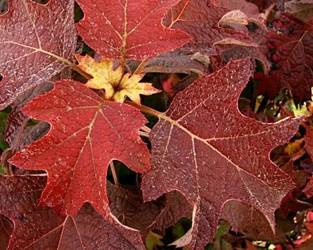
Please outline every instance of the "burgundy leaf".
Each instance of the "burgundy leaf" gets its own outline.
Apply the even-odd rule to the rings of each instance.
[[[298,129],[298,120],[288,118],[276,123],[269,124],[260,122],[242,115],[238,110],[238,101],[240,93],[245,87],[252,73],[250,60],[245,59],[231,62],[215,73],[204,77],[198,80],[181,92],[176,95],[168,111],[164,114],[159,114],[160,122],[153,128],[151,136],[153,169],[144,176],[142,186],[144,199],[148,201],[174,190],[182,192],[194,208],[192,232],[194,236],[191,245],[201,249],[213,238],[219,218],[226,203],[231,200],[238,200],[256,208],[262,212],[274,231],[275,225],[274,212],[280,205],[282,199],[294,186],[290,177],[271,162],[269,156],[272,149],[279,145],[285,143]],[[184,239],[183,244],[189,243]]]
[[[274,86],[269,86],[269,88],[278,88],[274,85],[278,84],[279,88],[288,88],[296,100],[310,99],[311,95],[311,88],[313,85],[313,47],[312,43],[313,35],[313,20],[306,24],[300,22],[290,17],[286,16],[279,21],[280,26],[275,28],[279,31],[269,33],[269,42],[274,50],[272,57],[272,60],[275,65],[275,69],[271,72],[270,77],[277,79],[279,81],[273,82]]]
[[[22,113],[21,109],[25,106],[25,104],[35,97],[51,89],[53,85],[47,82],[39,85],[25,92],[21,95],[11,104],[12,110],[9,115],[6,129],[5,134],[5,139],[11,148],[20,149],[27,144],[31,142],[30,140],[26,141],[25,137],[27,137],[25,129],[28,121],[29,121],[29,117]],[[44,125],[39,125],[42,126]]]
[[[108,192],[110,203],[110,207],[112,212],[116,218],[118,218],[121,223],[130,227],[135,228],[143,232],[154,222],[162,209],[164,205],[162,204],[164,203],[162,199],[154,202],[150,202],[144,203],[142,197],[140,190],[133,188],[132,189],[128,188],[129,189],[119,186],[113,185],[108,181]]]
[[[180,219],[185,218],[191,218],[192,216],[192,208],[184,196],[183,196],[178,192],[173,192],[165,194],[165,205],[164,207],[156,218],[152,225],[149,225],[151,229],[161,233],[164,234],[166,229],[176,224]]]
[[[31,0],[10,0],[7,12],[0,16],[0,43],[1,47],[0,68],[0,74],[3,78],[0,82],[0,110],[12,103],[18,95],[38,84],[45,82],[58,73],[65,67],[64,63],[71,63],[67,60],[71,58],[76,46],[76,35],[74,23],[74,0],[51,0],[45,5],[36,3]]]
[[[223,65],[232,59],[238,59],[248,57],[252,57],[257,59],[263,64],[265,72],[269,71],[270,65],[268,60],[265,55],[267,50],[260,45],[265,39],[264,35],[266,27],[260,22],[257,8],[253,4],[242,1],[220,1],[215,5],[210,1],[199,1],[183,0],[168,12],[163,21],[166,26],[181,29],[190,34],[193,40],[183,47],[178,49],[173,52],[163,54],[148,61],[146,68],[146,72],[158,72],[175,73],[173,72],[188,73],[193,72],[201,74],[210,72],[211,67],[216,68],[212,59],[213,56],[221,56]],[[235,19],[228,19],[227,23],[234,21],[236,24],[224,27],[220,25],[221,20],[230,13],[240,11],[247,18],[246,22],[254,22],[262,26],[253,32],[249,32],[246,26],[242,24],[237,25]]]
[[[10,239],[8,249],[92,249],[144,249],[139,232],[123,226],[114,220],[104,220],[103,217],[96,213],[91,206],[87,204],[82,208],[76,216],[62,216],[57,214],[53,209],[44,207],[38,206],[39,197],[46,183],[46,178],[38,176],[26,176],[4,177],[0,176],[0,184],[2,192],[0,194],[0,212],[14,222],[14,229]]]

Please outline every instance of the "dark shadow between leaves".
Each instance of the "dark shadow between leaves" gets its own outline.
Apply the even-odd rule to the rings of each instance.
[[[8,0],[0,0],[0,16],[5,14],[8,10]]]
[[[39,4],[44,5],[48,4],[50,0],[31,0],[34,2]]]
[[[75,2],[74,9],[74,15],[75,23],[77,23],[81,20],[83,19],[84,15],[83,11],[82,10],[79,5]]]
[[[125,165],[122,162],[118,161],[113,161],[114,169],[118,178],[118,183],[114,183],[117,184],[129,186],[133,185],[134,186],[139,186],[139,175],[133,171],[131,170]],[[109,182],[110,180],[113,184],[114,182],[114,178],[110,167],[109,166],[107,175]]]
[[[165,245],[169,245],[173,242],[179,239],[185,235],[191,228],[192,224],[192,222],[190,219],[190,218],[183,217],[175,224],[171,227],[167,228],[165,234],[163,238],[163,241]],[[167,246],[166,249],[179,249],[181,248],[176,248],[173,246]]]

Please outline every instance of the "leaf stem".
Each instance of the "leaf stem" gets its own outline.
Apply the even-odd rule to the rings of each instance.
[[[143,131],[147,133],[150,133],[151,132],[151,128],[150,128],[146,126],[145,126],[141,128],[142,130]]]
[[[142,136],[148,138],[149,138],[149,133],[142,131],[140,131],[140,136]]]
[[[166,117],[163,113],[149,107],[144,105],[139,105],[135,103],[130,101],[126,101],[126,103],[132,106],[136,107],[136,108],[141,110],[141,112],[154,116],[162,118]]]
[[[119,183],[115,168],[113,161],[110,163],[110,167],[114,182],[115,185],[119,185]]]
[[[131,74],[133,75],[137,74],[141,74],[144,70],[144,68],[146,64],[147,59],[143,59],[137,67],[136,70]]]
[[[88,74],[82,70],[75,64],[70,62],[69,66],[75,71],[88,80],[90,80],[92,77]]]
[[[30,46],[11,41],[6,43],[10,44],[20,46],[20,47],[30,49],[34,51],[35,52],[42,53],[49,56],[54,58],[66,65],[67,65],[80,74],[88,80],[91,79],[91,76],[87,74],[83,71],[75,64],[69,60],[63,57],[57,55],[48,51],[43,50],[43,49]]]

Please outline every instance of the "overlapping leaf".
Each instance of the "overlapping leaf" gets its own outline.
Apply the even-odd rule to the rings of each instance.
[[[313,17],[313,1],[311,0],[292,0],[285,3],[286,11],[288,13],[295,17],[304,22],[310,21]]]
[[[119,219],[120,222],[129,227],[134,228],[141,231],[141,232],[145,232],[147,229],[155,220],[164,206],[164,202],[162,198],[159,201],[143,203],[141,192],[139,188],[128,188],[116,185],[113,185],[109,182],[107,187],[108,189],[111,210],[115,217]]]
[[[151,230],[165,234],[166,230],[177,223],[182,217],[191,218],[192,210],[191,206],[181,194],[177,192],[168,193],[163,197],[155,201],[143,203],[140,190],[134,189],[128,189],[108,183],[108,190],[110,201],[110,207],[112,212],[123,224],[141,231],[145,235]]]
[[[192,209],[190,205],[186,200],[184,196],[183,196],[178,192],[172,192],[165,195],[165,205],[157,217],[154,221],[150,226],[151,229],[164,234],[166,231],[166,229],[174,225],[181,219],[185,217],[186,218],[191,218],[192,213]]]
[[[193,40],[190,46],[200,49],[204,49],[204,51],[208,48],[213,47],[215,43],[227,38],[231,38],[237,40],[248,43],[252,41],[245,30],[242,31],[238,30],[234,30],[222,27],[219,22],[225,14],[233,10],[252,11],[250,5],[244,1],[239,1],[233,4],[227,3],[229,4],[222,3],[215,5],[210,1],[198,1],[184,0],[171,9],[166,16],[163,21],[166,26],[182,29],[192,36]]]
[[[228,221],[232,227],[232,231],[237,231],[244,234],[245,236],[253,239],[264,240],[274,240],[276,239],[272,229],[267,221],[265,216],[256,209],[252,207],[238,201],[234,200],[226,203],[223,209],[222,217]]]
[[[31,0],[10,0],[7,12],[0,16],[0,44],[1,48],[0,67],[0,74],[3,78],[0,82],[0,109],[2,109],[10,104],[17,96],[35,85],[46,81],[61,71],[64,67],[64,63],[68,63],[67,59],[71,58],[76,46],[76,35],[74,23],[74,0],[50,0],[46,5],[39,4]]]
[[[108,200],[106,192],[106,183],[107,167],[112,160],[120,160],[133,170],[137,172],[142,173],[149,169],[149,152],[139,136],[139,129],[145,124],[146,120],[138,110],[126,104],[121,104],[102,100],[99,96],[85,86],[77,82],[69,80],[64,80],[56,83],[52,91],[30,102],[23,110],[26,114],[32,118],[49,122],[51,129],[45,137],[15,155],[10,162],[19,167],[31,170],[46,170],[49,175],[48,181],[41,198],[41,202],[58,209],[65,214],[75,215],[85,201],[90,202],[99,213],[105,216],[110,214],[108,210]]]
[[[107,221],[93,210],[91,206],[86,204],[79,212],[77,216],[68,216],[58,215],[53,209],[45,207],[38,206],[40,194],[44,187],[46,182],[46,178],[38,176],[24,176],[6,177],[0,176],[0,185],[1,189],[0,198],[0,213],[11,219],[14,224],[14,229],[10,239],[8,249],[101,249],[145,249],[139,233],[133,230],[124,227],[112,219]]]
[[[198,72],[202,68],[195,62],[199,61],[199,56],[194,55],[201,53],[202,57],[200,60],[205,66],[207,64],[205,58],[215,54],[220,55],[225,62],[234,59],[244,58],[248,56],[259,59],[263,63],[265,71],[269,71],[270,66],[261,46],[259,44],[260,40],[260,36],[255,34],[249,33],[246,26],[252,17],[254,17],[253,21],[257,23],[258,15],[258,11],[256,5],[242,1],[219,1],[216,5],[214,0],[201,1],[183,0],[168,12],[163,21],[166,26],[183,30],[190,34],[193,40],[185,46],[172,53],[163,55],[156,59],[152,59],[147,66],[147,70],[152,71],[162,68],[176,70],[190,68]],[[176,63],[170,62],[176,59]]]
[[[48,82],[39,85],[25,92],[21,95],[11,104],[12,110],[9,115],[7,124],[5,132],[5,139],[6,141],[12,149],[21,149],[24,145],[28,143],[24,136],[26,135],[25,130],[27,124],[30,119],[24,114],[21,110],[25,104],[35,97],[51,89],[53,85]]]
[[[77,249],[144,249],[139,232],[123,227],[114,217],[129,226],[139,229],[144,233],[156,229],[162,232],[182,217],[189,217],[192,211],[193,227],[183,238],[174,243],[178,246],[188,245],[201,249],[213,237],[219,218],[225,217],[236,229],[255,237],[273,236],[275,209],[279,207],[281,200],[293,187],[292,179],[272,163],[269,157],[272,148],[287,141],[297,129],[298,120],[288,119],[272,124],[261,123],[240,114],[237,107],[239,96],[253,72],[249,60],[232,61],[220,70],[197,81],[175,97],[172,105],[166,113],[150,112],[159,116],[160,121],[152,131],[153,170],[143,177],[143,193],[146,200],[155,199],[165,193],[165,197],[154,202],[143,204],[139,193],[109,185],[108,195],[106,175],[109,163],[114,160],[120,160],[135,172],[144,173],[150,168],[149,152],[139,135],[139,131],[146,121],[140,111],[129,105],[105,101],[97,94],[108,94],[110,98],[122,102],[127,95],[135,103],[140,104],[139,95],[155,90],[141,88],[139,76],[128,84],[127,77],[123,83],[123,67],[115,67],[119,86],[113,84],[112,92],[102,81],[111,71],[102,72],[86,84],[101,91],[93,91],[78,82],[67,80],[57,82],[53,91],[34,100],[23,109],[31,118],[48,122],[51,128],[47,135],[13,157],[10,162],[26,170],[46,170],[48,176],[0,177],[0,213],[12,220],[14,227],[9,249],[40,248]],[[77,0],[84,13],[83,19],[77,26],[82,39],[103,58],[120,58],[121,66],[125,66],[125,59],[145,59],[180,47],[190,40],[183,30],[195,39],[183,48],[157,58],[153,70],[164,72],[202,73],[217,69],[213,65],[216,58],[218,67],[235,58],[251,57],[260,59],[266,72],[270,67],[260,44],[264,30],[256,6],[247,2],[254,2],[260,6],[282,1],[191,0],[149,1],[123,0],[119,1],[97,0],[93,1]],[[12,103],[21,94],[57,74],[68,64],[75,47],[76,37],[74,29],[73,0],[51,0],[46,4],[39,4],[34,0],[11,0],[8,12],[0,16],[0,42],[1,48],[0,75],[0,110]],[[312,23],[305,24],[297,22],[296,26],[283,24],[283,30],[274,28],[277,33],[271,36],[274,53],[272,60],[278,68],[268,78],[279,79],[277,89],[284,87],[293,89],[295,97],[300,98],[308,94],[312,69],[311,55]],[[43,122],[27,130],[21,128],[28,122],[19,110],[25,101],[17,99],[7,136],[9,144],[15,149],[21,149],[47,132],[47,125]],[[6,226],[0,228],[0,248],[7,244]],[[114,61],[105,60],[105,65],[110,71]],[[114,98],[115,93],[123,85],[125,91]],[[252,227],[255,222],[260,226],[259,231]],[[169,78],[163,85],[172,86]],[[16,131],[20,120],[23,126]],[[191,82],[186,79],[183,88]],[[313,189],[310,181],[306,187]],[[40,207],[39,202],[49,207]],[[178,194],[174,190],[182,193],[185,198]]]
[[[313,85],[313,47],[312,43],[313,35],[313,20],[305,24],[289,16],[285,16],[279,21],[280,25],[277,32],[271,32],[269,36],[271,47],[275,50],[271,60],[275,63],[275,69],[271,72],[270,77],[278,79],[275,84],[279,86],[279,88],[288,88],[292,93],[294,98],[298,100],[309,99],[311,96],[311,88]],[[278,87],[269,86],[269,89]]]
[[[91,47],[99,54],[105,57],[112,58],[122,58],[124,61],[125,57],[132,59],[143,59],[154,56],[162,52],[172,50],[181,46],[190,40],[188,36],[182,31],[167,29],[161,24],[161,19],[170,8],[179,2],[179,0],[171,0],[167,1],[155,0],[151,1],[141,0],[124,0],[120,1],[102,0],[89,1],[77,0],[84,13],[84,17],[78,25],[78,31],[86,43]]]
[[[269,7],[271,7],[269,6],[276,3],[283,2],[279,0],[248,0],[248,1],[253,3],[257,5],[260,11],[264,11],[265,10]],[[282,6],[277,6],[280,7]]]
[[[143,178],[142,189],[145,200],[151,200],[173,190],[179,190],[194,207],[194,212],[192,232],[193,238],[190,244],[202,249],[213,236],[223,208],[228,201],[235,200],[243,202],[260,210],[274,229],[274,212],[279,206],[282,199],[294,186],[290,177],[272,163],[269,157],[271,149],[286,142],[295,132],[298,127],[298,121],[293,119],[286,119],[277,123],[270,124],[258,122],[254,119],[243,116],[238,110],[238,101],[240,93],[246,85],[252,73],[250,61],[246,59],[231,62],[215,73],[198,80],[176,96],[168,111],[164,114],[159,114],[160,122],[153,128],[151,136],[153,168]],[[189,240],[183,239],[178,245],[186,244]]]

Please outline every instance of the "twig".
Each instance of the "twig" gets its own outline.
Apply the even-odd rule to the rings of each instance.
[[[71,63],[69,66],[75,71],[88,80],[90,80],[92,77],[88,74],[82,70],[75,64]]]
[[[140,105],[130,101],[125,101],[125,103],[127,103],[132,106],[140,110],[141,110],[141,112],[154,116],[161,118],[164,118],[166,121],[166,115],[165,117],[164,113],[160,112],[149,107],[144,105]]]

